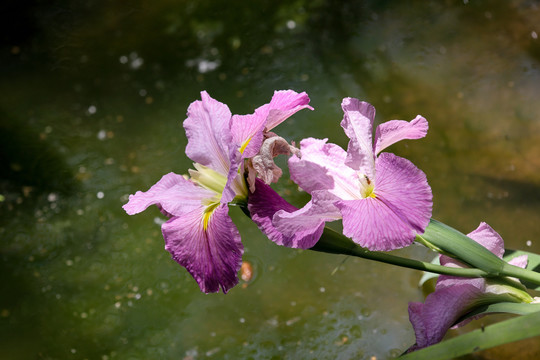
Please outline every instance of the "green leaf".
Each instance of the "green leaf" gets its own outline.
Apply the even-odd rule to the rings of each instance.
[[[420,360],[424,359],[429,360],[435,359],[440,360],[451,359],[478,351],[490,348],[512,342],[529,338],[536,336],[540,336],[540,310],[533,313],[508,320],[480,329],[475,330],[468,333],[402,356],[400,359],[409,360]],[[495,304],[489,306],[491,310],[496,309],[496,305],[499,305],[499,309],[505,308],[508,310],[507,305],[503,305]],[[528,306],[532,309],[539,309],[533,304],[523,304]],[[525,309],[523,305],[521,311]]]
[[[523,255],[528,255],[528,263],[526,269],[532,271],[536,272],[540,272],[540,255],[535,253],[519,250],[506,249],[503,259],[506,261],[508,261],[516,257]],[[540,287],[538,284],[523,280],[522,279],[522,283],[528,288],[540,291]]]
[[[458,259],[467,263],[474,267],[485,271],[492,275],[499,275],[503,268],[505,263],[499,258],[487,249],[472,239],[455,229],[433,219],[432,218],[423,235],[419,236],[436,247],[457,257]]]

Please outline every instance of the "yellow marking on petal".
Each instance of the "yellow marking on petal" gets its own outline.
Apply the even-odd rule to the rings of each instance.
[[[246,148],[249,144],[251,140],[251,138],[248,139],[242,143],[242,145],[239,150],[242,155],[243,153],[244,152]]]
[[[208,226],[208,223],[213,213],[220,203],[218,202],[214,202],[216,203],[212,203],[206,207],[203,213],[203,227],[204,231],[206,231]]]

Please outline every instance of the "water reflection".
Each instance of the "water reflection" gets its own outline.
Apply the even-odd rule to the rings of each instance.
[[[539,97],[540,11],[535,2],[416,2],[412,5],[386,1],[264,1],[251,4],[242,1],[72,2],[58,0],[51,4],[1,5],[14,25],[2,41],[1,128],[0,236],[2,241],[0,268],[3,278],[0,303],[0,343],[6,358],[232,358],[387,358],[400,353],[415,340],[406,314],[406,301],[421,301],[422,293],[416,286],[421,274],[369,262],[275,247],[235,208],[230,212],[245,241],[245,258],[254,268],[253,278],[224,296],[204,296],[187,273],[164,252],[158,210],[130,218],[120,209],[128,194],[151,185],[166,171],[185,172],[191,165],[184,153],[186,141],[181,125],[188,105],[204,89],[230,106],[233,113],[248,113],[271,97],[273,90],[290,88],[308,92],[316,111],[298,115],[277,129],[283,137],[298,141],[306,136],[326,137],[344,147],[347,141],[338,125],[342,115],[339,106],[342,96],[354,96],[370,101],[379,111],[378,119],[410,119],[420,112],[431,122],[427,139],[395,145],[391,150],[410,159],[427,174],[434,192],[436,217],[465,231],[485,220],[501,233],[510,247],[540,251],[537,221],[539,176]],[[309,199],[285,180],[276,189],[297,206]],[[403,252],[428,257],[427,251],[414,247]]]

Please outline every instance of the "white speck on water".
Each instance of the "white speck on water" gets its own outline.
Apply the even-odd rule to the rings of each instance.
[[[46,134],[50,134],[52,131],[52,127],[50,126],[46,126],[44,131]]]
[[[537,38],[538,40],[538,34],[534,31],[531,32],[531,37],[536,40]]]
[[[114,305],[117,309],[121,307],[121,302],[116,302]]]
[[[80,216],[84,214],[84,210],[83,209],[79,209],[75,212],[78,213],[76,214]]]
[[[532,241],[530,240],[528,240],[527,239],[526,244],[528,247],[532,246]]]
[[[209,357],[215,354],[220,351],[220,348],[218,347],[207,351],[206,354],[207,357]]]
[[[322,293],[324,293],[326,291],[324,287],[322,287],[318,290]]]
[[[100,140],[105,140],[107,137],[107,131],[103,129],[98,132],[97,137]]]
[[[139,300],[141,298],[141,294],[140,293],[136,293],[138,294],[134,294],[136,295],[134,296],[136,300]]]
[[[122,55],[121,57],[120,55],[119,62],[122,64],[126,64],[128,61],[128,57],[124,55]]]
[[[293,20],[288,20],[286,24],[287,28],[291,30],[295,28],[296,26],[296,22]]]
[[[81,314],[81,318],[86,319],[88,316],[89,315],[85,312],[82,312]]]
[[[241,323],[245,323],[245,319],[244,318],[240,318],[239,321]]]
[[[155,217],[154,220],[154,222],[155,224],[160,226],[164,224],[167,220],[164,219],[159,217]]]
[[[139,91],[139,95],[142,97],[146,96],[147,95],[147,91],[144,89],[140,89]]]
[[[69,259],[66,261],[66,265],[68,266],[72,266],[74,264],[73,260]]]
[[[50,193],[47,198],[49,202],[52,202],[57,201],[57,194],[55,193]]]
[[[292,306],[296,306],[296,302],[295,301],[291,301],[290,305]]]
[[[89,106],[87,110],[88,114],[92,115],[96,113],[97,111],[97,107],[93,105],[92,105],[90,106]]]
[[[100,191],[100,192],[97,193],[96,196],[98,199],[103,199],[104,197],[104,193]]]
[[[70,349],[71,353],[75,354],[77,351],[76,349],[71,349],[71,351]]]

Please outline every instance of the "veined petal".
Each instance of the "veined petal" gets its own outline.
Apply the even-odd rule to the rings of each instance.
[[[428,129],[428,123],[426,119],[419,115],[416,118],[409,122],[401,120],[394,120],[383,123],[378,126],[376,130],[375,141],[375,154],[377,154],[389,146],[401,140],[408,139],[419,139],[426,136]]]
[[[230,128],[231,113],[228,106],[210,97],[205,90],[201,94],[202,101],[196,101],[190,104],[187,114],[187,118],[183,123],[188,140],[186,148],[186,153],[189,158],[222,174],[228,174],[230,165],[230,147],[232,143],[232,139]]]
[[[211,209],[201,207],[182,216],[170,218],[162,227],[166,250],[170,252],[174,260],[186,268],[200,286],[201,291],[206,293],[217,292],[221,289],[225,293],[238,283],[237,273],[240,268],[243,248],[238,231],[228,215],[228,209],[226,205],[220,204]],[[210,215],[205,211],[213,211]],[[207,226],[205,227],[205,218]]]
[[[259,108],[263,111],[268,111],[268,114],[266,124],[265,131],[269,131],[300,110],[307,108],[313,110],[308,104],[310,100],[306,92],[298,93],[292,90],[281,90],[279,91],[275,91],[270,103]]]
[[[254,156],[258,153],[263,141],[263,131],[265,127],[268,113],[257,109],[254,114],[246,115],[233,115],[231,121],[231,131],[235,144],[238,146],[239,150],[242,154],[242,158],[249,158]]]
[[[346,163],[350,167],[366,175],[371,179],[374,179],[375,163],[375,157],[373,151],[372,139],[373,123],[375,116],[375,108],[370,104],[354,98],[344,98],[342,102],[342,108],[344,112],[344,116],[341,125],[350,140],[348,145]]]
[[[409,303],[409,317],[414,329],[416,336],[416,344],[408,350],[410,351],[417,350],[434,344],[440,342],[449,328],[473,306],[475,299],[482,296],[482,292],[475,287],[467,284],[445,288],[428,295],[424,304],[420,303]]]
[[[347,200],[335,202],[341,212],[343,219],[343,234],[350,238],[361,246],[373,251],[388,251],[407,246],[413,243],[416,234],[414,230],[407,224],[393,211],[384,203],[377,198],[368,197],[360,200]]]
[[[269,186],[265,184],[262,180],[256,178],[255,191],[248,197],[248,206],[252,219],[269,239],[280,245],[297,248],[307,248],[311,247],[317,242],[321,235],[324,228],[324,221],[319,221],[309,228],[292,234],[288,230],[286,235],[277,229],[273,221],[274,215],[278,212],[282,212],[291,213],[298,210],[282,198]]]
[[[321,140],[312,138],[308,138],[301,141],[301,157],[293,156],[288,161],[291,179],[304,190],[311,194],[317,190],[330,190],[333,194],[342,199],[354,199],[360,197],[358,177],[355,171],[344,164],[347,155],[345,151],[335,144],[327,143],[327,139]]]
[[[376,167],[377,177],[376,175],[375,195],[397,214],[402,220],[405,223],[418,234],[422,234],[429,223],[432,213],[432,202],[433,196],[425,174],[410,161],[390,153],[381,153],[377,160]]]
[[[477,229],[466,235],[478,243],[486,248],[500,258],[502,258],[504,251],[504,241],[500,235],[492,228],[485,222],[481,222]]]
[[[156,205],[171,216],[180,216],[193,210],[200,207],[203,199],[212,198],[217,193],[196,185],[182,176],[171,172],[165,175],[154,185],[146,192],[137,191],[134,195],[129,195],[129,201],[123,207],[126,212],[130,215],[136,214],[143,211],[151,205]]]
[[[375,186],[374,196],[359,200],[340,201],[335,204],[341,210],[343,218],[343,233],[362,246],[372,250],[388,251],[410,245],[414,240],[417,233],[423,233],[429,222],[432,209],[432,194],[424,173],[407,160],[388,153],[384,153],[377,159],[376,168],[377,176]]]
[[[324,229],[325,222],[339,220],[341,217],[339,210],[334,204],[337,200],[335,196],[325,190],[313,192],[311,200],[302,208],[293,212],[285,210],[281,210],[275,213],[273,219],[273,223],[276,229],[282,233],[285,241],[282,245],[290,247],[306,249],[314,246],[319,239]],[[306,239],[306,234],[313,235]],[[299,237],[304,241],[297,241]]]

